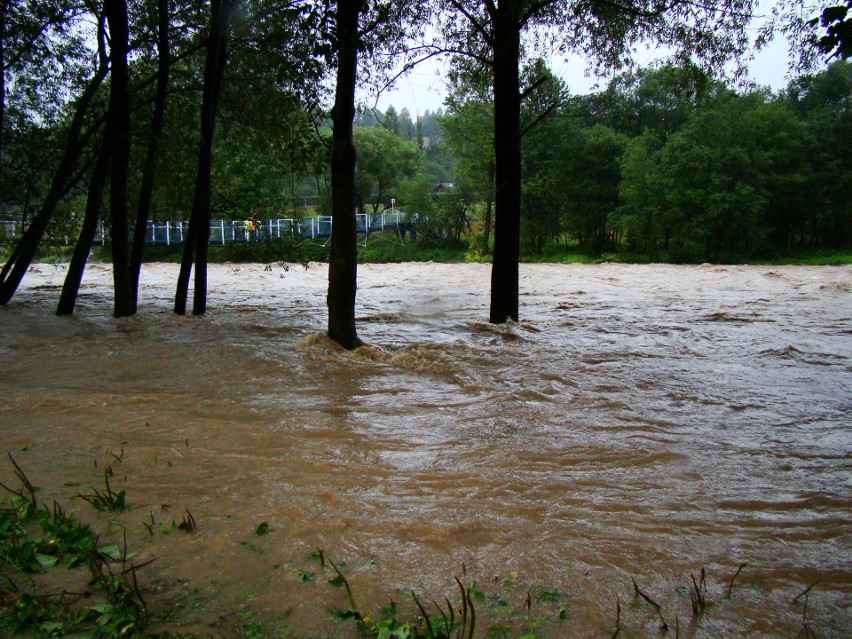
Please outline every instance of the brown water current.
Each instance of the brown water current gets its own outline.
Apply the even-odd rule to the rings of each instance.
[[[615,631],[616,601],[621,601],[623,636],[660,636],[654,609],[635,598],[631,577],[658,603],[671,627],[679,616],[682,634],[692,614],[686,588],[704,567],[712,606],[683,636],[795,636],[803,627],[803,600],[792,600],[811,583],[806,620],[821,638],[852,633],[852,273],[849,267],[522,265],[520,324],[488,325],[489,265],[366,265],[359,268],[358,331],[367,346],[348,354],[324,338],[326,266],[218,265],[210,268],[209,314],[179,318],[170,312],[177,266],[145,265],[139,316],[118,320],[111,318],[111,270],[90,264],[74,318],[52,316],[64,276],[62,266],[34,266],[14,300],[0,311],[0,450],[12,452],[46,499],[54,497],[103,530],[106,521],[74,494],[103,482],[103,468],[111,465],[113,489],[126,489],[130,510],[117,517],[139,562],[155,557],[138,575],[150,603],[181,606],[169,623],[208,631],[219,616],[251,610],[257,620],[289,627],[296,636],[357,636],[353,626],[331,619],[326,610],[347,605],[343,593],[327,585],[334,573],[308,556],[316,547],[344,567],[361,608],[374,611],[394,598],[405,611],[414,610],[404,591],[414,590],[426,600],[453,596],[453,576],[476,581],[486,596],[478,605],[482,635],[490,623],[522,630],[528,590],[533,618],[565,608],[568,620],[535,628],[539,637],[609,637]],[[187,508],[199,525],[191,535],[172,528]],[[10,461],[1,460],[0,481],[14,480]],[[729,599],[724,596],[737,567],[746,562]],[[269,522],[269,534],[254,534],[260,522]]]

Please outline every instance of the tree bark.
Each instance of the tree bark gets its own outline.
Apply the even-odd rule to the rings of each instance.
[[[228,34],[230,30],[230,17],[237,0],[211,0],[211,24],[205,63],[201,118],[201,133],[196,180],[187,239],[185,244],[175,301],[175,314],[185,314],[187,302],[188,286],[194,256],[195,270],[193,305],[193,315],[206,313],[207,289],[207,258],[209,241],[211,186],[212,150],[217,108],[225,65]]]
[[[494,248],[491,283],[490,323],[504,323],[509,319],[517,321],[518,316],[521,182],[520,83],[519,71],[520,53],[520,9],[517,2],[501,2],[494,15],[494,105],[495,197],[497,209],[494,232]]]
[[[130,103],[128,89],[128,20],[126,0],[105,0],[104,8],[110,33],[110,86],[108,124],[113,141],[112,160],[110,175],[110,217],[114,292],[114,316],[119,317],[131,315],[133,310],[130,286],[128,259],[128,182],[130,147]]]
[[[355,174],[356,152],[353,139],[353,123],[355,112],[355,88],[357,77],[357,61],[359,40],[358,27],[360,14],[366,5],[362,0],[336,0],[337,63],[335,99],[332,115],[333,126],[331,172],[332,204],[332,232],[329,262],[329,282],[327,301],[329,313],[328,336],[346,349],[354,349],[363,344],[357,335],[355,320],[355,308],[357,285],[357,233],[355,209]]]
[[[57,309],[56,314],[60,316],[73,314],[80,285],[96,231],[103,202],[103,195],[109,171],[113,145],[110,127],[107,126],[90,180],[87,196],[87,201],[84,221],[66,276]]]
[[[138,299],[139,281],[148,221],[150,216],[150,210],[159,144],[164,124],[165,109],[169,79],[170,51],[169,28],[169,0],[158,0],[158,70],[155,100],[140,192],[130,260],[130,280],[132,303],[132,311],[135,315],[138,308]]]
[[[490,242],[492,226],[493,208],[493,203],[492,196],[489,194],[486,201],[486,207],[484,225],[484,251],[487,255],[490,251]],[[493,160],[489,162],[488,169],[488,188],[493,189],[495,177],[495,165]]]

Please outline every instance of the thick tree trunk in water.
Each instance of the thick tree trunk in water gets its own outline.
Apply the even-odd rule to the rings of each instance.
[[[197,222],[191,217],[189,221],[189,226],[185,237],[180,270],[178,276],[174,308],[174,312],[179,315],[184,315],[186,310],[190,277],[195,249],[195,225]]]
[[[194,256],[195,268],[193,315],[206,313],[207,287],[207,256],[209,243],[212,149],[217,107],[225,64],[228,34],[230,29],[230,18],[237,0],[211,0],[211,25],[205,64],[201,119],[201,134],[196,181],[188,233],[184,248],[175,301],[175,313],[185,314],[189,279]]]
[[[337,0],[336,9],[337,63],[335,101],[332,113],[333,126],[331,172],[332,200],[332,233],[329,263],[329,284],[327,296],[329,315],[328,336],[348,350],[356,348],[362,343],[357,334],[355,322],[355,307],[357,284],[357,248],[354,177],[356,157],[353,139],[354,97],[357,74],[358,31],[359,16],[364,6],[363,0]]]
[[[484,225],[484,250],[486,254],[490,252],[490,241],[492,225],[493,207],[493,202],[490,194],[486,202],[486,207]],[[495,170],[494,161],[490,161],[488,168],[488,182],[489,188],[493,188],[495,176]]]
[[[139,280],[144,249],[146,231],[149,217],[160,136],[163,130],[166,100],[169,80],[170,51],[169,36],[169,5],[168,0],[158,0],[158,65],[157,86],[149,140],[144,167],[130,260],[130,280],[132,303],[132,313],[136,313],[138,306],[138,296]]]
[[[111,132],[108,125],[98,153],[97,160],[90,179],[84,222],[67,272],[56,313],[61,316],[73,314],[80,285],[96,231],[103,201],[103,194],[108,176],[113,145]]]
[[[112,163],[110,175],[110,209],[114,294],[114,316],[119,317],[131,315],[133,309],[129,278],[128,231],[128,206],[127,195],[130,148],[130,107],[128,89],[128,20],[126,0],[106,0],[104,7],[110,32],[110,89],[108,122],[113,140]]]
[[[86,136],[81,140],[85,116],[98,89],[107,75],[108,69],[106,65],[102,64],[78,101],[69,132],[63,156],[54,175],[47,195],[38,213],[34,217],[0,273],[0,305],[6,305],[14,295],[28,268],[57,205],[75,180],[75,171],[86,142]]]
[[[494,122],[496,178],[495,193],[497,216],[494,232],[494,248],[491,284],[490,323],[504,323],[507,319],[518,320],[520,212],[521,196],[520,127],[520,83],[519,72],[520,50],[520,29],[514,12],[519,10],[513,3],[501,3],[494,22]]]

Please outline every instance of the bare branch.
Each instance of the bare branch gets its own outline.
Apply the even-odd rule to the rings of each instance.
[[[540,123],[551,115],[562,103],[552,103],[529,124],[522,129],[519,136],[522,138],[530,131]]]
[[[528,97],[539,87],[549,80],[552,77],[544,74],[535,81],[525,90],[521,93],[520,98],[521,103]]]
[[[493,37],[477,19],[471,14],[467,10],[458,0],[450,0],[452,5],[469,21],[474,28],[488,45],[488,46],[493,48],[494,44]],[[486,4],[489,6],[489,14],[493,15],[496,11],[496,7],[494,7],[493,0],[487,0]]]

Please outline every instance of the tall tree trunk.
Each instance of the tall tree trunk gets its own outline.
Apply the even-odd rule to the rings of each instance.
[[[110,33],[110,88],[108,122],[113,140],[112,161],[110,175],[110,209],[114,294],[114,316],[119,317],[131,315],[133,309],[129,278],[128,231],[128,199],[127,195],[130,148],[130,106],[128,88],[128,27],[127,0],[105,0],[104,8]]]
[[[92,103],[94,96],[108,73],[108,67],[102,63],[96,73],[77,102],[62,158],[53,176],[49,190],[39,211],[33,218],[4,267],[0,273],[0,305],[5,305],[10,301],[27,271],[49,222],[58,204],[67,191],[81,174],[77,165],[93,128],[83,134],[84,119]]]
[[[165,109],[169,79],[170,51],[169,28],[169,0],[158,0],[158,68],[156,93],[150,133],[143,172],[130,260],[130,280],[132,303],[132,313],[136,313],[138,306],[138,297],[139,281],[148,221],[150,216],[150,209],[159,143],[164,124]]]
[[[494,232],[494,248],[491,283],[490,323],[504,323],[507,319],[518,320],[520,216],[521,192],[520,131],[520,80],[519,76],[520,46],[519,9],[516,2],[501,2],[494,16],[494,132],[497,217]]]
[[[484,251],[487,255],[490,251],[490,240],[492,227],[493,207],[493,200],[491,195],[489,193],[486,203],[486,207],[484,225]],[[488,165],[488,188],[493,189],[495,177],[495,167],[493,159]]]
[[[59,316],[72,314],[74,310],[78,293],[91,247],[95,236],[103,202],[103,194],[109,172],[113,143],[110,126],[107,126],[90,180],[87,196],[87,202],[84,220],[78,241],[75,247],[63,286],[56,312]]]
[[[329,315],[328,336],[346,349],[355,349],[362,343],[357,334],[355,322],[355,306],[357,286],[357,233],[355,209],[355,174],[356,152],[353,139],[353,122],[355,113],[354,98],[357,75],[358,35],[359,16],[365,5],[364,0],[336,0],[337,63],[335,99],[332,115],[333,126],[331,172],[332,202],[332,232],[329,262],[329,284],[327,296]]]
[[[196,234],[195,227],[198,223],[196,219],[190,216],[187,232],[184,238],[184,242],[181,265],[178,276],[174,308],[174,312],[179,315],[184,315],[186,312],[189,284],[195,250],[195,238]]]
[[[211,0],[211,24],[205,63],[201,118],[201,133],[195,189],[190,217],[189,230],[185,244],[175,301],[175,313],[184,314],[186,310],[189,279],[194,256],[195,268],[193,315],[206,313],[207,287],[207,256],[209,244],[212,150],[217,108],[225,65],[228,34],[230,30],[230,17],[237,0]]]

